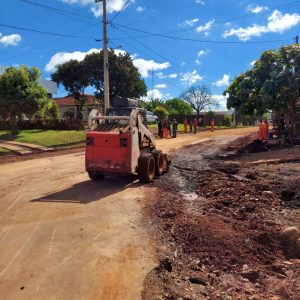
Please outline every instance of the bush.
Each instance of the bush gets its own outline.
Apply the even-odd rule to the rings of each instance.
[[[231,125],[231,117],[229,116],[224,116],[223,122],[222,125],[228,127],[232,126]]]
[[[153,113],[155,113],[153,114],[157,116],[159,120],[163,120],[164,118],[168,117],[169,113],[168,112],[165,108],[158,106],[154,109]]]
[[[83,125],[79,120],[75,119],[69,120],[58,119],[50,120],[52,119],[44,120],[37,120],[39,119],[31,121],[27,120],[20,120],[18,123],[18,127],[20,130],[24,130],[28,129],[32,130],[34,129],[49,130],[79,130],[84,129]],[[6,121],[0,121],[0,130],[10,130],[11,128],[10,122]]]

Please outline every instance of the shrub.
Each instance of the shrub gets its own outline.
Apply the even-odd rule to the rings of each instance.
[[[153,113],[155,113],[153,114],[157,116],[159,120],[163,120],[164,118],[168,117],[169,113],[165,108],[158,106],[154,109]]]
[[[224,116],[223,122],[222,125],[228,127],[232,126],[231,125],[231,117],[229,116]]]

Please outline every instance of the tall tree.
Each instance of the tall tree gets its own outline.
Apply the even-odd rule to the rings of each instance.
[[[192,114],[193,110],[190,104],[178,98],[173,98],[175,99],[170,99],[165,102],[166,106],[168,110],[171,114],[184,114],[189,115],[187,114]]]
[[[227,104],[228,109],[232,108],[236,108],[241,115],[252,115],[256,112],[258,115],[262,115],[269,110],[277,111],[278,112],[282,111],[291,112],[290,117],[293,121],[295,117],[295,104],[300,95],[300,50],[299,46],[286,46],[276,50],[271,50],[263,52],[261,56],[255,63],[252,69],[247,71],[243,74],[239,75],[226,90],[223,94],[228,97]]]
[[[127,53],[115,53],[112,49],[109,53],[109,75],[110,97],[111,99],[116,96],[128,97],[131,98],[138,98],[145,95],[147,90],[144,80],[142,80],[137,68],[133,64],[131,56]],[[99,53],[93,53],[86,56],[83,62],[86,71],[88,75],[88,81],[91,86],[95,87],[96,91],[95,95],[97,99],[102,99],[104,95],[103,59],[103,50]]]
[[[213,98],[210,91],[207,86],[203,85],[195,85],[190,87],[179,97],[188,103],[196,112],[199,117],[201,111],[205,109],[207,107],[215,106],[218,104]]]
[[[56,72],[51,75],[53,81],[55,81],[58,85],[62,84],[70,95],[74,97],[76,109],[76,118],[80,120],[84,119],[82,113],[84,105],[86,104],[87,98],[85,94],[85,90],[89,85],[88,76],[85,64],[76,60],[73,60],[57,66]]]
[[[22,65],[20,68],[9,67],[0,77],[0,111],[10,116],[12,133],[17,135],[18,131],[17,121],[21,116],[23,114],[31,115],[37,112],[40,108],[47,100],[47,90],[38,83],[38,80],[40,76],[40,72],[38,68],[34,67],[30,68]]]

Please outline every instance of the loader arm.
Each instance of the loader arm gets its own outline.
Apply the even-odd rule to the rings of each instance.
[[[141,140],[143,140],[145,136],[146,137],[149,139],[152,144],[154,149],[156,149],[156,144],[155,139],[153,135],[149,130],[143,123],[140,115],[139,113],[137,117],[138,119],[138,129],[141,135]]]

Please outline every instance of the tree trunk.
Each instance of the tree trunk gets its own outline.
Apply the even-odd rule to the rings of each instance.
[[[18,134],[17,119],[16,115],[12,113],[10,116],[11,122],[11,130],[13,135],[14,135]]]

